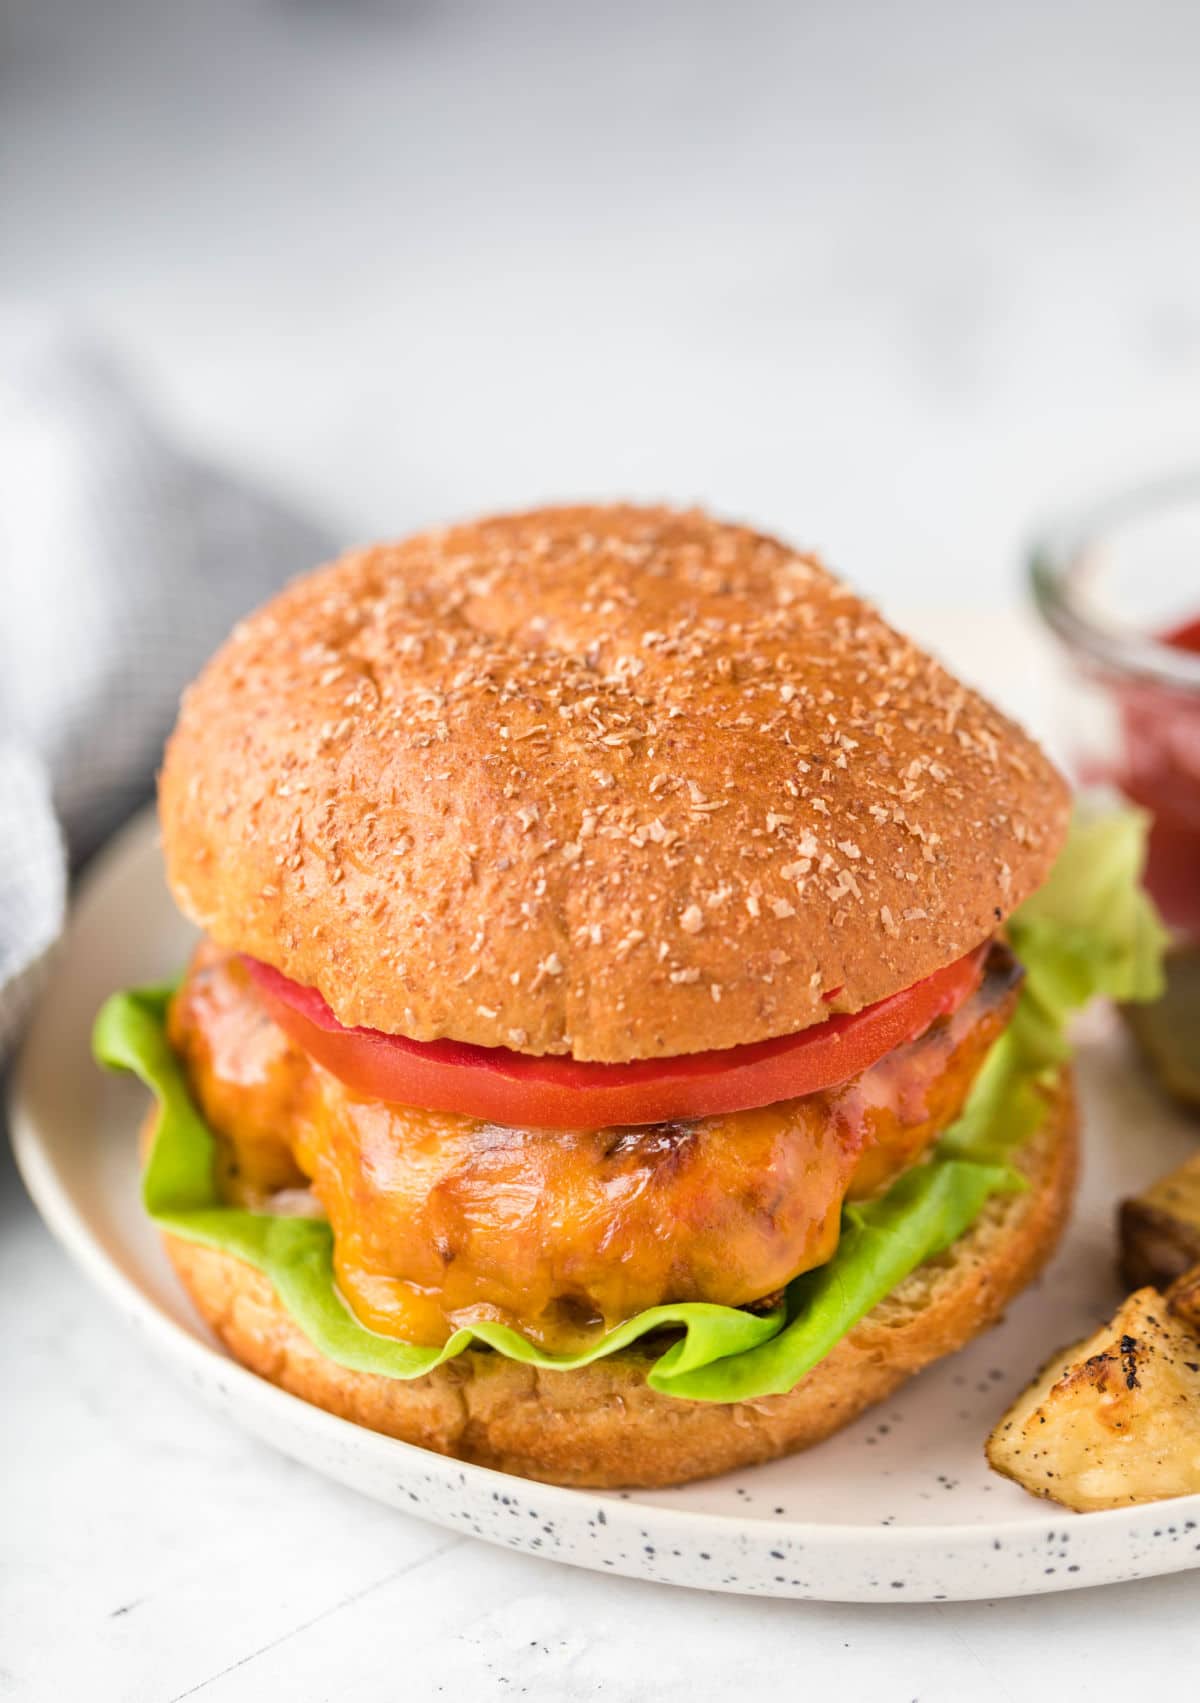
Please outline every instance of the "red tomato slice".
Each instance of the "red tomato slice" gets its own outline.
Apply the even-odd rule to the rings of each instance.
[[[582,1129],[645,1124],[747,1110],[828,1089],[855,1077],[896,1047],[917,1037],[936,1019],[955,1010],[980,983],[986,945],[922,981],[852,1015],[837,1015],[795,1034],[732,1048],[619,1064],[585,1062],[559,1056],[534,1056],[445,1040],[421,1042],[371,1029],[342,1027],[318,991],[298,985],[274,969],[249,957],[244,960],[279,1024],[306,1053],[363,1098],[463,1114],[512,1127]]]

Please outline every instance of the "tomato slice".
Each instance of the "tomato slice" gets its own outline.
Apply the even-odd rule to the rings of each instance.
[[[243,959],[274,1016],[296,1044],[363,1098],[457,1113],[513,1127],[589,1129],[646,1124],[747,1110],[832,1088],[867,1069],[887,1053],[921,1034],[934,1020],[955,1010],[979,986],[987,944],[912,986],[854,1014],[834,1016],[799,1033],[725,1049],[626,1063],[592,1063],[559,1056],[536,1056],[445,1040],[421,1042],[371,1029],[342,1027],[318,991],[300,986],[266,964],[248,957]]]

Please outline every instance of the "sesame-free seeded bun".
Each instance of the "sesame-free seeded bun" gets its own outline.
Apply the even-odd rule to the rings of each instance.
[[[695,513],[622,506],[564,508],[489,519],[350,554],[295,583],[239,627],[187,694],[161,775],[160,806],[170,884],[183,910],[221,945],[249,953],[321,992],[342,1024],[605,1062],[658,1057],[766,1039],[874,1003],[978,946],[1045,877],[1066,833],[1067,790],[1048,760],[1019,729],[902,636],[812,558],[753,531]]]
[[[323,1356],[304,1336],[264,1275],[224,1251],[166,1236],[167,1251],[200,1312],[237,1360],[273,1383],[345,1419],[423,1447],[534,1479],[596,1487],[671,1485],[791,1454],[825,1439],[931,1362],[961,1347],[996,1320],[1052,1254],[1068,1213],[1076,1171],[1077,1139],[1072,1079],[1062,1072],[1041,1129],[1014,1158],[1029,1184],[1025,1192],[994,1195],[972,1227],[943,1254],[915,1269],[786,1394],[726,1404],[692,1401],[658,1393],[645,1383],[652,1355],[636,1347],[570,1372],[539,1371],[482,1348],[470,1349],[426,1376],[408,1381],[349,1371]]]

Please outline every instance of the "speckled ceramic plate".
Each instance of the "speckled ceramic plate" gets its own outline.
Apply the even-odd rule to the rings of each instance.
[[[982,1440],[1003,1408],[1052,1349],[1091,1330],[1118,1299],[1112,1275],[1113,1201],[1195,1150],[1195,1131],[1169,1113],[1133,1067],[1115,1024],[1099,1020],[1081,1040],[1080,1067],[1087,1131],[1085,1190],[1067,1243],[1043,1282],[1017,1302],[1003,1326],[916,1380],[845,1433],[804,1456],[680,1490],[610,1495],[544,1486],[461,1464],[365,1431],[314,1409],[232,1363],[192,1314],[138,1205],[136,1134],[146,1099],[137,1083],[103,1075],[90,1061],[88,1039],[93,1013],[109,990],[170,976],[181,964],[191,938],[165,892],[153,822],[143,817],[118,840],[87,881],[15,1079],[11,1121],[22,1173],[46,1220],[84,1270],[203,1396],[286,1453],[388,1504],[490,1541],[578,1565],[689,1586],[831,1600],[949,1600],[1051,1591],[1162,1573],[1200,1564],[1200,1496],[1151,1507],[1077,1517],[1033,1500],[986,1468]]]

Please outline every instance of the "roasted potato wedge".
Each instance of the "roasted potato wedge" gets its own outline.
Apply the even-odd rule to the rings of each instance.
[[[1122,1202],[1118,1212],[1122,1276],[1132,1289],[1150,1284],[1162,1289],[1200,1262],[1200,1153],[1138,1194]]]
[[[1153,1501],[1200,1491],[1200,1342],[1157,1291],[1145,1287],[1128,1297],[1110,1324],[1086,1341],[1056,1356],[998,1424],[985,1445],[989,1464],[1033,1493],[1082,1512]],[[1200,1275],[1196,1274],[1196,1292],[1180,1287],[1185,1305],[1200,1307]]]
[[[1169,1310],[1193,1335],[1200,1339],[1200,1263],[1173,1283],[1167,1291],[1166,1299]]]

